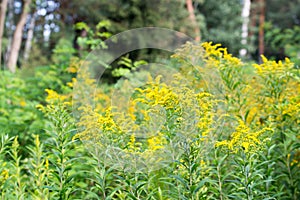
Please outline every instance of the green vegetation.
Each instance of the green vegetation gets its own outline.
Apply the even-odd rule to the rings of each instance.
[[[2,199],[296,199],[300,196],[299,171],[300,164],[299,107],[299,71],[289,59],[278,62],[268,60],[263,56],[263,64],[247,64],[227,53],[226,49],[205,42],[202,46],[187,44],[171,57],[175,67],[179,67],[180,74],[174,74],[174,81],[164,82],[164,77],[152,77],[144,87],[136,89],[136,93],[132,98],[128,107],[121,113],[112,110],[110,96],[113,89],[112,85],[97,89],[94,108],[84,105],[79,120],[72,117],[72,87],[76,85],[74,60],[70,62],[68,67],[60,71],[57,67],[48,68],[42,80],[39,75],[45,68],[36,68],[35,75],[29,78],[21,78],[8,72],[2,72],[1,87],[2,116],[1,121],[3,128],[0,148],[1,168],[0,185]],[[215,87],[221,87],[224,93],[219,94],[206,87],[207,81],[203,75],[217,69],[222,84]],[[138,133],[153,123],[162,123],[154,119],[166,116],[159,132],[141,140],[137,134],[129,134],[131,129]],[[119,147],[124,157],[118,157],[122,160],[113,162],[104,159],[103,149],[109,144]],[[178,141],[178,154],[165,165],[159,165],[159,158],[165,158],[170,142]],[[81,73],[81,80],[93,89],[95,83],[87,74]],[[201,58],[201,62],[191,67],[188,55]],[[134,81],[135,77],[147,72],[139,71],[133,76],[127,75],[129,81]],[[157,105],[166,111],[165,115],[158,114]],[[127,168],[122,162],[124,158],[129,160]],[[194,123],[191,133],[185,129]],[[50,80],[53,87],[45,89]],[[134,165],[132,157],[140,158]],[[120,83],[126,91],[126,81]],[[185,78],[198,81],[185,82]],[[35,91],[27,92],[28,88],[35,88]],[[144,161],[146,168],[141,168]],[[121,105],[126,103],[119,99]],[[150,167],[157,165],[156,170]]]
[[[276,0],[226,0],[221,2],[205,0],[108,0],[75,0],[69,1],[47,0],[1,0],[0,13],[0,200],[32,200],[103,199],[146,200],[263,199],[300,200],[300,27],[300,0],[287,2]],[[119,45],[114,35],[136,28],[159,27],[177,31],[176,41],[166,41],[170,38],[154,40],[162,35],[135,35],[134,41],[128,37]],[[128,44],[149,45],[149,40],[173,45],[178,43],[183,45],[172,53],[159,49],[139,49],[121,54],[110,63],[104,62]],[[196,40],[193,42],[186,42],[180,32]],[[103,53],[113,49],[112,55]],[[103,49],[99,55],[92,53]],[[112,39],[112,43],[106,43],[107,39]]]

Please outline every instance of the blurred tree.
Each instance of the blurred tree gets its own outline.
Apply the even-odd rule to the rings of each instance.
[[[239,50],[243,47],[241,43],[241,35],[242,19],[241,15],[242,9],[242,4],[240,0],[225,0],[221,3],[218,1],[213,1],[205,0],[203,4],[199,4],[197,9],[204,15],[205,26],[202,30],[202,36],[203,40],[208,41],[212,41],[215,43],[220,43],[228,48],[230,53],[237,55],[239,54]]]
[[[249,27],[248,36],[250,47],[253,47],[251,52],[252,54],[257,50],[255,49],[257,45],[256,46],[256,41],[257,37],[256,34],[258,30],[257,26],[258,14],[258,7],[257,0],[251,0],[250,17],[250,22]]]
[[[265,10],[266,4],[265,0],[260,0],[258,1],[259,5],[259,11],[260,9],[259,19],[259,45],[258,49],[259,55],[259,59],[260,63],[262,62],[261,59],[262,59],[260,55],[263,55],[264,53],[265,46],[264,41],[264,32],[265,16]]]
[[[14,73],[16,70],[17,61],[19,54],[20,49],[22,40],[23,30],[24,26],[26,22],[26,19],[30,10],[30,6],[31,0],[25,0],[23,6],[22,14],[21,15],[18,23],[15,30],[11,46],[11,49],[7,63],[7,67],[8,67],[10,71]]]
[[[283,1],[279,0],[252,0],[251,11],[250,17],[251,19],[249,30],[249,38],[251,42],[251,46],[255,47],[252,52],[253,57],[260,59],[259,54],[263,54],[262,53],[268,57],[273,57],[278,60],[283,58],[287,55],[285,49],[285,45],[282,44],[280,38],[284,38],[285,30],[293,29],[295,25],[300,25],[300,0]],[[273,44],[277,43],[276,48]],[[261,22],[265,21],[265,23]],[[274,34],[277,33],[277,35]]]
[[[266,21],[272,22],[272,23],[275,27],[282,28],[291,28],[295,25],[300,25],[300,0],[291,0],[287,1],[275,0],[265,0],[266,2],[266,13]]]
[[[273,55],[274,57],[275,55],[277,59],[284,59],[285,56],[289,56],[293,62],[300,66],[300,26],[295,26],[292,28],[282,28],[274,27],[274,26],[271,22],[267,23],[265,28],[266,32],[265,38],[268,45],[268,51],[270,52],[274,52]],[[274,53],[277,51],[276,55]]]
[[[245,57],[247,54],[248,50],[247,46],[248,42],[248,35],[249,19],[250,14],[251,2],[250,0],[243,0],[243,7],[241,15],[243,20],[242,26],[242,30],[241,37],[242,38],[241,43],[243,46],[243,47],[239,52],[240,57]]]
[[[7,14],[5,26],[6,26],[5,34],[7,39],[6,43],[5,54],[4,58],[5,62],[4,63],[6,64],[8,59],[11,48],[11,43],[13,35],[14,27],[15,6],[14,5],[15,1],[13,0],[9,0],[8,5],[8,12]],[[20,13],[16,13],[17,16]]]
[[[70,1],[66,0],[35,0],[36,14],[31,13],[22,30],[20,54],[24,56],[25,61],[30,53],[29,50],[32,42],[36,43],[35,48],[40,48],[39,52],[50,61],[52,56],[53,51],[62,37],[72,42],[77,40],[78,36],[82,36],[82,32],[74,29],[74,25],[78,22],[84,22],[91,27],[95,27],[99,21],[108,20],[111,22],[110,32],[114,34],[134,28],[154,26],[173,29],[187,34],[194,38],[201,39],[205,41],[212,41],[216,43],[220,43],[228,47],[230,53],[238,55],[240,50],[246,50],[249,55],[256,58],[258,54],[264,52],[268,55],[284,56],[284,50],[271,48],[269,43],[263,44],[265,38],[263,21],[271,22],[274,28],[289,29],[300,23],[300,0],[291,0],[287,2],[279,0],[235,0],[214,1],[204,0],[153,0],[149,1],[137,0],[74,0]],[[6,28],[3,34],[2,41],[3,49],[8,49],[2,54],[10,55],[10,60],[12,55],[17,55],[11,53],[13,41],[15,44],[17,40],[13,39],[17,29],[20,34],[20,29],[15,26],[22,15],[22,5],[29,0],[2,0],[1,5],[8,1],[8,13],[5,18],[1,16],[1,20],[5,20]],[[132,52],[128,57],[133,60],[145,59],[149,61],[153,60],[159,56],[164,57],[169,54],[159,51],[151,49]],[[247,10],[245,2],[251,3],[251,10],[249,18],[241,16],[243,6]],[[258,5],[262,2],[269,6],[262,7]],[[8,56],[5,56],[6,63],[8,63]],[[140,38],[138,42],[142,42],[143,38]],[[248,27],[248,36],[245,36],[247,32]],[[264,15],[259,15],[264,11]],[[265,16],[265,20],[261,19]],[[13,52],[17,52],[14,48]]]
[[[7,8],[8,0],[2,0],[0,6],[0,68],[1,70],[2,62],[2,40],[4,29],[5,22],[6,12]]]
[[[74,25],[78,22],[84,22],[91,27],[95,27],[100,20],[109,20],[111,23],[110,32],[114,34],[131,29],[136,28],[153,26],[173,29],[187,34],[196,37],[195,32],[195,27],[199,27],[199,23],[191,24],[191,23],[185,1],[161,0],[146,1],[140,0],[91,0],[81,1],[77,0],[71,1],[62,0],[55,2],[59,2],[59,6],[55,12],[60,16],[58,24],[60,28],[60,31],[56,33],[51,33],[50,43],[56,44],[59,38],[66,36],[66,37],[70,38],[70,34],[72,30],[71,36],[76,40],[83,32],[73,29]],[[130,53],[130,58],[134,60],[141,59],[155,59],[156,55],[158,55],[162,57],[169,54],[159,51],[151,49],[141,50]],[[197,17],[199,11],[195,10],[196,20],[199,21]],[[138,42],[142,42],[143,38],[139,38]],[[73,46],[78,48],[77,43]],[[198,2],[202,0],[192,1],[194,2]],[[104,28],[102,31],[106,31]]]
[[[34,31],[36,20],[36,13],[35,8],[33,12],[34,13],[31,13],[29,25],[28,29],[27,34],[25,45],[24,54],[24,62],[26,62],[28,60],[31,49],[33,39],[34,35]]]
[[[195,12],[194,10],[193,1],[191,0],[186,0],[186,4],[188,12],[189,12],[189,16],[191,24],[195,25],[194,26],[195,41],[199,42],[201,39],[200,29],[196,20]]]
[[[266,8],[266,22],[268,22],[265,27],[265,31],[266,33],[265,37],[266,41],[265,53],[268,57],[272,56],[278,60],[283,58],[286,56],[294,56],[293,60],[299,64],[299,61],[295,61],[300,58],[299,57],[300,42],[299,41],[299,32],[300,20],[300,0],[283,1],[277,0],[265,0],[269,4]]]

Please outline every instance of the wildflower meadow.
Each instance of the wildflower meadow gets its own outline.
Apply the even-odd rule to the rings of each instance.
[[[300,73],[299,68],[287,58],[281,61],[274,61],[262,56],[262,63],[245,62],[229,53],[225,47],[209,42],[199,44],[187,43],[175,51],[164,68],[153,66],[158,75],[151,74],[146,70],[132,70],[115,85],[102,84],[92,77],[82,60],[73,57],[65,68],[53,66],[46,71],[35,71],[36,79],[24,80],[0,71],[7,78],[1,79],[0,102],[13,101],[8,106],[1,107],[0,122],[4,127],[0,143],[0,189],[1,199],[134,199],[186,200],[213,199],[300,199]],[[26,125],[29,134],[24,135],[17,130]],[[39,89],[29,90],[29,84],[37,85]],[[141,77],[146,81],[139,85]],[[48,89],[47,82],[54,86]],[[20,113],[14,116],[9,113]]]
[[[300,200],[300,0],[117,0],[0,0],[0,200]]]

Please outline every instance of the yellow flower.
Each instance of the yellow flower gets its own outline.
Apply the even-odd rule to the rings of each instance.
[[[129,108],[128,109],[128,113],[130,117],[132,120],[136,120],[136,117],[134,113],[135,111],[136,102],[135,101],[131,101],[130,104]]]
[[[26,107],[26,102],[23,100],[20,102],[20,106],[24,107],[25,105]]]
[[[9,177],[9,171],[7,169],[3,169],[0,175],[1,179],[1,183],[2,182],[6,181]]]
[[[228,141],[226,140],[222,140],[224,141],[217,141],[215,145],[217,147],[224,146],[228,146]]]
[[[131,153],[138,153],[138,154],[142,152],[140,152],[141,150],[141,143],[137,142],[136,143],[136,138],[134,134],[133,133],[130,137],[130,139],[128,143],[127,144],[127,149],[124,151],[127,151]]]
[[[282,61],[275,62],[277,61],[272,61],[268,60],[265,56],[261,55],[261,56],[263,63],[261,64],[253,64],[257,71],[256,71],[258,75],[263,76],[276,75],[277,77],[281,77],[285,71],[286,72],[293,68],[294,64],[287,58],[285,58],[285,62],[283,64]]]
[[[46,98],[46,101],[64,101],[66,98],[67,97],[63,95],[59,95],[56,91],[49,89],[45,89],[45,90],[47,93],[48,94]]]
[[[36,146],[40,146],[40,144],[39,135],[35,135],[34,138],[35,136],[35,144]]]
[[[231,139],[230,140],[218,141],[215,145],[216,147],[223,146],[227,147],[227,148],[235,153],[239,151],[242,148],[245,153],[254,151],[258,148],[261,143],[261,141],[259,138],[261,135],[267,131],[273,131],[272,129],[267,127],[255,132],[252,132],[249,127],[248,128],[243,120],[238,120],[239,124],[236,128],[235,133],[234,131],[231,135]]]
[[[149,87],[145,88],[146,89],[136,88],[137,89],[135,90],[139,92],[139,97],[137,97],[134,101],[144,103],[152,106],[159,105],[163,106],[167,109],[171,109],[175,107],[178,103],[178,97],[176,93],[172,90],[172,88],[163,83],[159,83],[160,79],[159,75],[155,80],[155,82],[149,82]]]
[[[249,151],[250,143],[248,142],[242,142],[241,146],[242,146],[245,152],[248,152]]]
[[[47,157],[45,160],[45,168],[48,169],[49,167],[49,159]]]
[[[68,86],[72,88],[77,81],[77,79],[76,78],[72,78],[72,81],[67,83],[67,87]]]
[[[297,165],[300,169],[300,150],[296,150],[296,151],[293,155],[292,161],[291,161],[290,165],[292,166]]]
[[[77,72],[82,64],[83,64],[83,61],[76,57],[72,57],[70,61],[69,67],[67,69],[68,72],[71,73],[77,73]]]
[[[200,163],[200,167],[201,165],[202,167],[206,165],[205,161],[202,159],[201,159]]]
[[[66,101],[62,104],[65,106],[71,106],[73,104],[71,102],[67,101]]]
[[[229,67],[238,67],[242,66],[242,64],[241,60],[235,57],[228,53],[226,48],[220,48],[222,44],[218,44],[212,45],[212,42],[204,42],[202,45],[202,46],[205,50],[204,59],[205,57],[206,64],[210,67],[221,69]]]
[[[147,140],[148,144],[148,149],[151,151],[156,151],[156,150],[164,148],[164,143],[165,145],[166,141],[162,134],[160,133],[156,136],[154,136],[150,138]]]

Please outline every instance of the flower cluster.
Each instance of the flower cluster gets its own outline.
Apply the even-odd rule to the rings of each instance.
[[[287,59],[283,62],[270,61],[263,57],[263,63],[259,65],[246,65],[239,59],[234,57],[218,44],[204,43],[202,47],[188,44],[182,49],[177,51],[173,57],[179,60],[178,73],[168,79],[162,76],[150,77],[142,87],[139,81],[134,87],[132,77],[145,76],[146,72],[135,72],[113,88],[108,89],[96,83],[85,68],[81,69],[78,77],[66,85],[76,89],[74,93],[74,104],[79,114],[76,138],[89,142],[93,148],[102,153],[99,159],[113,158],[104,164],[106,168],[110,161],[115,164],[121,160],[125,160],[122,170],[128,166],[139,167],[146,163],[150,165],[165,159],[168,155],[172,155],[172,163],[162,170],[173,178],[163,180],[171,182],[184,198],[188,199],[213,198],[220,199],[229,195],[241,199],[250,199],[271,198],[277,195],[278,188],[296,188],[294,181],[299,173],[300,159],[298,147],[300,143],[299,128],[299,112],[300,108],[299,89],[299,73],[293,68],[293,64]],[[68,97],[47,89],[49,105],[41,108],[56,110],[57,103],[68,101]],[[282,192],[290,198],[293,192]],[[269,187],[270,179],[275,186]],[[178,150],[178,155],[169,152]],[[116,87],[122,91],[113,91]],[[299,194],[294,191],[294,196]],[[110,154],[111,149],[115,150]],[[282,176],[286,178],[277,178]]]
[[[275,75],[279,77],[284,75],[284,73],[285,73],[293,68],[294,64],[287,58],[285,58],[285,62],[279,61],[278,62],[269,60],[264,56],[263,55],[261,56],[263,64],[256,64],[252,65],[256,68],[258,74],[261,76]]]
[[[222,49],[221,44],[217,44],[213,45],[212,42],[204,42],[202,45],[202,46],[205,50],[204,58],[208,66],[217,67],[218,69],[222,69],[228,67],[228,66],[238,68],[242,66],[242,64],[241,60],[235,57],[228,53],[227,48],[223,48]]]
[[[252,132],[250,128],[246,126],[243,120],[239,120],[239,124],[236,128],[235,132],[232,133],[229,140],[225,140],[217,142],[216,143],[216,147],[223,146],[227,147],[230,150],[235,153],[242,149],[243,149],[245,153],[251,152],[255,152],[259,147],[260,144],[261,146],[261,141],[260,136],[261,138],[262,134],[268,131],[272,131],[272,129],[267,127],[262,129],[258,131]]]

